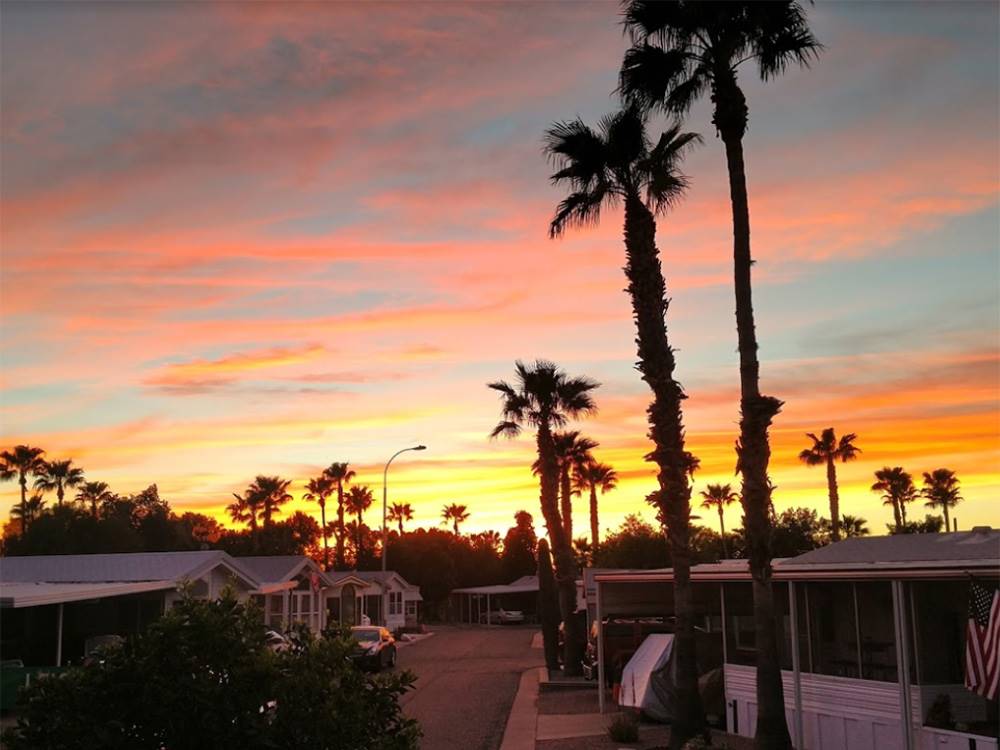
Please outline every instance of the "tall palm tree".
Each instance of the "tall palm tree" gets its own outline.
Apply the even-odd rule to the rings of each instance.
[[[111,492],[107,483],[94,481],[82,483],[79,488],[75,498],[79,502],[83,505],[89,505],[92,517],[96,519],[98,516],[98,509],[100,505],[110,500],[114,499],[114,494]]]
[[[355,477],[355,472],[349,468],[348,463],[333,463],[323,472],[336,484],[337,492],[336,550],[335,555],[335,567],[342,570],[345,566],[345,537],[344,514],[345,510],[344,503],[345,486]]]
[[[579,120],[556,124],[548,131],[546,149],[559,168],[551,180],[569,185],[570,195],[558,206],[549,231],[555,237],[571,226],[598,221],[602,206],[623,202],[625,215],[624,238],[626,260],[625,271],[637,331],[638,369],[654,395],[647,413],[654,450],[646,457],[658,466],[660,514],[667,525],[674,571],[674,597],[677,616],[678,716],[683,717],[673,730],[679,745],[691,737],[703,733],[706,727],[697,688],[693,603],[690,582],[690,498],[689,469],[693,458],[685,448],[681,403],[687,397],[674,377],[676,363],[665,321],[668,303],[656,239],[656,216],[664,212],[683,195],[688,182],[678,167],[685,151],[699,139],[694,133],[682,133],[678,125],[670,126],[653,145],[647,135],[644,116],[635,105],[604,118],[596,132]]]
[[[456,536],[459,535],[459,527],[460,523],[465,522],[469,517],[469,513],[466,506],[452,503],[443,507],[442,512],[442,518],[445,523],[451,522],[453,525],[453,530]]]
[[[781,400],[761,394],[751,287],[750,227],[743,144],[749,116],[746,100],[737,79],[737,68],[745,62],[755,62],[764,81],[784,71],[791,64],[807,65],[822,47],[810,33],[802,6],[794,0],[771,2],[712,2],[692,0],[629,0],[625,10],[625,26],[632,34],[633,46],[625,54],[620,76],[620,89],[626,100],[681,116],[708,90],[714,106],[713,121],[725,146],[733,217],[735,299],[741,387],[741,415],[737,465],[743,484],[741,494],[754,590],[756,628],[758,709],[755,736],[758,747],[791,748],[784,706],[771,575],[771,482],[767,474],[770,452],[768,429],[781,407]]]
[[[703,500],[700,507],[707,509],[716,509],[719,516],[723,555],[724,560],[728,558],[728,548],[724,520],[724,508],[733,504],[740,498],[732,489],[731,484],[709,484],[706,489],[700,493]]]
[[[44,511],[45,501],[41,493],[36,492],[23,504],[12,507],[10,511],[10,519],[19,519],[22,524],[22,528],[27,528]]]
[[[280,506],[293,499],[292,495],[287,491],[292,481],[276,476],[270,476],[258,475],[248,489],[259,498],[261,522],[264,527],[270,526],[274,515],[280,512]]]
[[[55,491],[57,496],[57,505],[62,506],[66,488],[76,488],[84,482],[84,474],[83,469],[72,465],[72,459],[46,462],[43,473],[38,476],[34,483],[34,488],[43,492]]]
[[[854,443],[857,438],[856,433],[849,433],[837,438],[833,427],[823,429],[820,438],[813,433],[806,433],[813,443],[810,447],[801,451],[799,455],[800,460],[809,466],[826,465],[831,521],[831,539],[835,542],[840,540],[839,492],[835,465],[838,460],[844,463],[855,460],[861,451]]]
[[[599,544],[599,521],[597,492],[599,488],[602,495],[614,489],[617,485],[618,476],[615,470],[611,465],[592,460],[584,464],[575,467],[573,481],[576,490],[580,492],[589,491],[590,503],[590,514],[591,548],[596,551]]]
[[[917,493],[911,474],[907,472],[901,467],[884,467],[874,473],[876,480],[871,486],[871,491],[882,493],[883,505],[892,506],[896,531],[900,533],[906,524],[906,504],[914,500]]]
[[[572,474],[574,469],[593,460],[591,451],[599,445],[597,442],[582,436],[579,431],[553,432],[553,440],[555,448],[559,475],[560,499],[560,513],[567,537],[572,539],[573,524],[572,519]],[[540,474],[540,460],[536,459],[532,467],[533,473]]]
[[[355,527],[356,533],[356,558],[360,557],[362,550],[362,538],[364,527],[362,514],[374,504],[374,497],[370,487],[363,485],[354,485],[346,494],[344,503],[346,511],[358,517]],[[355,560],[355,566],[359,562]]]
[[[325,513],[326,501],[333,491],[335,482],[324,472],[317,477],[310,479],[307,484],[304,499],[318,503],[321,511],[321,524],[323,543],[323,562],[324,570],[329,567],[328,530]]]
[[[501,381],[491,382],[487,386],[501,394],[501,420],[491,432],[491,439],[502,435],[514,439],[526,426],[536,431],[536,446],[539,462],[540,504],[554,553],[560,608],[565,628],[563,668],[568,675],[581,674],[582,636],[577,620],[573,615],[576,609],[576,586],[577,570],[570,540],[561,521],[558,503],[559,485],[559,471],[552,430],[565,426],[570,420],[597,412],[591,393],[599,384],[587,378],[571,378],[553,363],[545,360],[537,360],[532,366],[517,360],[515,364],[516,379],[514,385]]]
[[[20,486],[21,534],[26,531],[28,521],[27,496],[27,479],[29,475],[37,477],[43,474],[45,468],[44,449],[21,444],[16,446],[11,450],[0,451],[0,480],[5,481],[11,480],[16,478]]]
[[[940,468],[930,472],[923,472],[923,479],[924,486],[921,493],[927,501],[925,505],[933,509],[941,508],[943,512],[945,532],[951,531],[949,509],[955,507],[962,499],[959,490],[959,480],[954,471],[944,468]]]
[[[389,507],[388,518],[389,522],[397,522],[400,535],[404,534],[404,521],[411,521],[414,517],[413,511],[411,505],[407,503],[394,503]]]

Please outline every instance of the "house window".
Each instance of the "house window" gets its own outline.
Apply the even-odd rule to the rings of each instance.
[[[415,617],[417,613],[417,601],[409,601],[405,603],[405,612],[406,616],[411,617]]]
[[[395,592],[390,591],[389,594],[389,615],[400,615],[403,611],[403,595],[401,591]]]

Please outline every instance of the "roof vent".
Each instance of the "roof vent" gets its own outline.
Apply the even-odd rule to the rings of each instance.
[[[994,530],[988,525],[984,526],[976,526],[971,529],[971,532],[975,534],[989,534]]]

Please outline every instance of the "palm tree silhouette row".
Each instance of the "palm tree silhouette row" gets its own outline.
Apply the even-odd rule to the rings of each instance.
[[[770,2],[699,2],[692,0],[630,0],[625,7],[624,22],[634,45],[626,52],[620,73],[620,90],[624,98],[646,109],[656,109],[683,116],[706,91],[711,91],[713,122],[725,146],[732,209],[734,278],[741,393],[740,436],[737,445],[737,470],[742,476],[741,492],[754,593],[757,659],[757,695],[756,746],[784,750],[792,747],[785,712],[779,660],[778,637],[771,577],[771,482],[768,475],[770,424],[781,408],[781,401],[760,392],[758,351],[752,302],[749,206],[743,146],[749,111],[736,73],[740,64],[755,61],[760,77],[765,81],[783,72],[790,64],[808,65],[822,48],[810,32],[802,6],[793,0]]]
[[[587,378],[571,378],[553,363],[545,360],[536,360],[531,366],[519,360],[515,364],[515,381],[513,385],[502,380],[487,385],[501,395],[501,420],[491,432],[491,438],[502,436],[516,438],[526,426],[535,430],[540,486],[540,502],[555,560],[555,569],[560,608],[565,628],[563,665],[568,675],[580,675],[582,652],[580,627],[573,615],[576,609],[576,585],[577,571],[570,538],[566,536],[559,509],[559,467],[554,444],[553,430],[565,426],[569,421],[597,412],[591,393],[599,384]]]
[[[697,684],[692,593],[690,585],[690,474],[694,459],[685,448],[681,403],[687,397],[674,377],[676,361],[669,343],[665,318],[669,304],[656,241],[656,215],[665,213],[682,195],[688,183],[678,167],[684,152],[700,138],[695,134],[681,132],[679,125],[671,125],[653,145],[646,133],[645,119],[638,106],[629,106],[604,118],[596,131],[579,120],[554,124],[546,134],[546,149],[558,168],[551,181],[568,185],[571,193],[559,204],[549,230],[552,236],[560,235],[569,227],[598,221],[603,205],[623,203],[625,214],[624,239],[628,285],[637,332],[638,369],[654,395],[647,412],[650,438],[655,446],[646,458],[657,463],[659,488],[655,496],[668,531],[674,574],[674,599],[678,626],[675,632],[679,721],[673,731],[677,737],[686,739],[704,733],[705,725]]]
[[[838,460],[845,463],[856,459],[862,450],[853,443],[857,438],[856,433],[849,433],[837,438],[833,427],[823,430],[819,438],[813,433],[805,433],[812,441],[812,445],[800,452],[799,457],[801,461],[810,466],[825,465],[827,476],[831,524],[831,541],[840,541],[840,531],[839,491],[836,472],[836,464]]]

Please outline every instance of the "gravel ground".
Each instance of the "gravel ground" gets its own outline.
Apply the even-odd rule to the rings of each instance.
[[[410,670],[417,675],[416,689],[402,698],[404,713],[419,721],[424,734],[421,750],[498,750],[509,712],[518,688],[521,673],[526,669],[543,665],[542,651],[529,647],[536,628],[507,626],[494,628],[438,626],[433,628],[434,636],[407,646],[398,651],[398,669]]]

